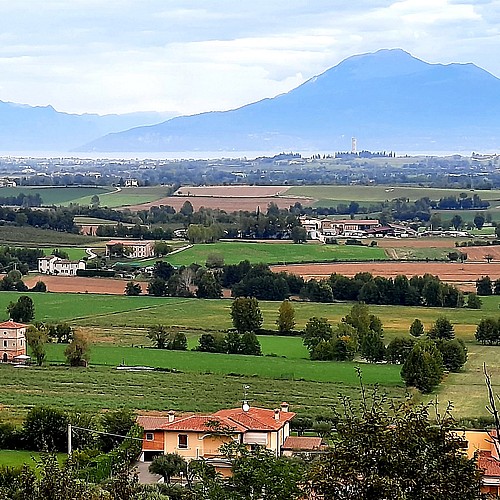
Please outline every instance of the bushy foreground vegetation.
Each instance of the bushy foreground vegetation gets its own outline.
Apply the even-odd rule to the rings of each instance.
[[[480,500],[481,472],[474,457],[470,459],[463,453],[462,440],[453,432],[454,422],[448,410],[442,416],[429,405],[411,406],[404,403],[389,403],[376,392],[369,398],[362,385],[359,406],[346,398],[334,406],[330,423],[326,421],[322,434],[325,444],[329,439],[332,444],[311,457],[280,457],[259,447],[253,450],[235,442],[220,447],[221,455],[232,462],[232,477],[225,479],[203,460],[193,460],[188,465],[179,455],[167,454],[151,463],[150,470],[163,476],[166,484],[157,486],[139,486],[136,477],[127,472],[131,461],[138,455],[138,445],[126,438],[121,444],[111,443],[107,454],[94,455],[95,443],[79,441],[80,450],[61,467],[54,456],[46,455],[40,460],[38,476],[28,468],[0,468],[0,498],[21,498],[31,500],[76,500],[106,498],[114,500],[153,500],[172,498],[191,500],[253,498],[257,495],[264,500],[288,500],[320,495],[326,498],[401,498],[414,499],[429,498],[475,500]],[[63,423],[68,417],[53,410],[37,409],[28,415],[27,421],[44,425],[49,414],[54,423]],[[122,424],[130,425],[128,418],[122,420],[118,411],[107,422],[118,424],[116,433],[126,431]],[[171,485],[171,478],[185,477],[187,484],[183,489]],[[51,425],[42,431],[41,436],[50,436],[54,431]],[[130,428],[131,436],[141,435]]]

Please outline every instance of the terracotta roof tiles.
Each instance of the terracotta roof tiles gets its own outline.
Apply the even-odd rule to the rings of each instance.
[[[286,438],[286,439],[282,447],[284,449],[291,450],[304,451],[317,450],[321,448],[322,444],[322,439],[319,437],[308,437],[302,436],[298,437],[294,436],[290,436]]]
[[[21,328],[29,326],[28,325],[15,322],[11,320],[10,320],[0,323],[0,328],[5,329],[17,329]]]

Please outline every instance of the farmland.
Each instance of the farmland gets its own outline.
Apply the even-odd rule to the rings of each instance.
[[[336,400],[338,393],[356,395],[355,363],[310,362],[299,337],[260,336],[263,352],[268,356],[254,357],[189,352],[162,351],[144,347],[150,345],[145,335],[147,326],[158,324],[186,332],[192,348],[202,330],[225,330],[231,326],[229,314],[230,301],[170,298],[107,296],[87,294],[32,294],[37,314],[35,319],[46,321],[66,321],[89,335],[94,341],[90,369],[70,369],[59,365],[63,360],[64,345],[48,345],[48,363],[57,365],[40,368],[18,369],[1,365],[0,399],[2,411],[20,418],[32,404],[47,404],[68,408],[86,408],[93,411],[124,406],[146,410],[175,408],[187,411],[209,411],[239,403],[243,383],[252,386],[252,403],[269,406],[284,398],[300,413],[324,413]],[[467,341],[470,360],[463,373],[449,375],[438,391],[441,401],[450,398],[457,403],[456,417],[472,417],[480,414],[484,405],[482,379],[480,368],[483,358],[489,363],[496,383],[500,385],[500,363],[497,356],[500,348],[479,346],[472,340],[476,325],[482,317],[497,317],[500,297],[483,297],[483,310],[383,306],[371,306],[369,310],[383,321],[386,343],[396,335],[406,335],[411,322],[418,316],[427,329],[439,314],[452,319],[457,335]],[[363,380],[370,385],[378,381],[383,390],[395,397],[403,397],[405,393],[399,374],[400,366],[363,364]],[[350,310],[351,303],[318,304],[314,303],[294,303],[298,330],[313,316],[327,317],[332,323],[338,322]],[[263,312],[265,328],[274,329],[279,303],[262,301],[260,305]],[[121,363],[128,365],[149,365],[169,371],[139,372],[118,371],[114,368]],[[0,310],[4,310],[8,302],[18,297],[20,293],[4,292],[0,295]],[[5,376],[15,369],[15,376]]]
[[[376,202],[381,202],[398,198],[406,198],[413,201],[423,197],[428,197],[434,200],[438,200],[443,197],[452,196],[457,196],[465,190],[461,189],[450,189],[379,185],[371,186],[362,186],[358,185],[350,186],[333,185],[329,186],[296,186],[292,187],[283,193],[283,196],[300,196],[317,200],[313,206],[334,206],[340,203],[348,203],[351,201]],[[500,200],[500,190],[482,190],[477,192],[483,200],[488,200],[493,205],[495,201]],[[465,191],[472,196],[473,191]]]
[[[21,227],[17,226],[0,226],[0,244],[5,245],[33,247],[55,247],[71,245],[72,246],[85,246],[94,244],[100,241],[98,238],[76,234],[49,230],[26,226]]]
[[[350,261],[379,260],[387,258],[383,249],[361,246],[331,245],[322,245],[311,243],[296,245],[290,242],[282,243],[253,243],[231,242],[220,242],[212,244],[198,244],[186,250],[164,258],[174,266],[188,265],[194,262],[199,264],[204,265],[209,255],[213,253],[223,255],[225,264],[236,264],[243,260],[248,260],[253,263],[269,263],[336,261]]]
[[[216,300],[209,300],[178,298],[161,298],[145,296],[132,297],[85,294],[30,293],[35,305],[36,321],[52,322],[65,321],[82,328],[106,330],[117,335],[124,329],[131,330],[141,330],[153,325],[162,324],[170,328],[198,331],[216,331],[225,330],[231,327],[230,312],[231,301],[226,299]],[[395,335],[405,334],[414,318],[420,318],[426,327],[430,326],[440,314],[446,316],[454,323],[457,333],[467,341],[472,340],[475,328],[480,319],[486,316],[497,317],[500,296],[482,297],[484,307],[480,310],[392,306],[370,306],[370,311],[380,317],[383,322],[386,340],[390,340]],[[294,306],[296,313],[297,328],[302,329],[309,318],[315,316],[324,317],[333,323],[339,322],[348,312],[353,304],[344,302],[326,304],[307,302],[295,302]],[[260,305],[264,319],[263,328],[274,329],[280,302],[261,301]],[[17,292],[1,292],[0,297],[0,311],[5,311],[9,302],[17,299],[21,294]]]
[[[59,206],[63,206],[71,204],[90,205],[92,196],[98,195],[102,206],[114,207],[118,207],[143,203],[152,202],[165,196],[166,188],[161,186],[147,187],[132,187],[122,188],[89,186],[85,187],[41,187],[23,186],[21,187],[4,187],[0,188],[0,197],[5,196],[16,196],[22,193],[35,195],[39,194],[42,199],[43,205],[49,206],[54,205]]]
[[[22,193],[34,195],[39,194],[42,200],[43,205],[49,206],[52,205],[66,205],[70,203],[81,203],[81,199],[88,199],[90,204],[90,198],[95,195],[102,196],[114,191],[114,188],[104,187],[39,187],[23,186],[21,187],[4,187],[0,188],[0,197],[17,196]]]

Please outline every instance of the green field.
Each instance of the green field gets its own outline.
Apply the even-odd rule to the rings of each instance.
[[[155,201],[167,196],[167,188],[164,186],[152,186],[150,187],[132,187],[122,188],[118,191],[116,191],[100,196],[100,202],[102,206],[106,206],[111,208],[115,208],[124,206],[141,204]],[[84,198],[79,201],[80,204],[90,204],[90,196],[88,199]]]
[[[97,195],[100,197],[111,191],[114,191],[114,188],[106,187],[42,187],[20,186],[18,187],[4,187],[0,188],[0,197],[5,196],[17,196],[22,193],[35,195],[39,194],[42,199],[43,205],[66,205],[70,203],[78,203],[81,198],[88,198],[89,202],[92,196]]]
[[[167,188],[163,186],[121,188],[103,187],[94,187],[90,186],[82,187],[44,187],[20,186],[11,188],[7,187],[0,188],[0,197],[5,196],[16,196],[21,193],[30,194],[39,194],[42,199],[43,205],[69,205],[70,203],[84,205],[90,205],[92,196],[96,195],[99,196],[101,206],[106,206],[111,208],[129,205],[133,205],[158,200],[167,195]]]
[[[174,266],[188,265],[194,262],[203,265],[210,254],[219,254],[223,256],[225,264],[236,264],[243,260],[248,260],[253,263],[264,263],[271,264],[300,262],[383,260],[387,258],[384,250],[376,247],[336,245],[324,245],[312,243],[301,244],[285,243],[218,242],[211,244],[196,244],[191,248],[164,258]]]
[[[216,300],[208,300],[177,298],[161,298],[145,296],[133,297],[87,294],[29,293],[35,304],[36,320],[50,322],[65,321],[80,327],[103,329],[113,332],[146,328],[152,325],[161,324],[171,328],[180,328],[192,331],[217,331],[231,328],[230,311],[231,301],[226,299]],[[439,315],[447,316],[453,323],[458,334],[466,340],[472,340],[477,323],[485,316],[499,317],[500,296],[483,297],[483,308],[479,310],[418,307],[386,306],[370,306],[370,311],[380,317],[384,325],[385,336],[388,341],[394,336],[406,333],[413,319],[420,318],[427,328],[432,324]],[[295,302],[294,306],[296,313],[297,328],[302,329],[309,318],[314,316],[325,317],[333,323],[339,322],[350,310],[352,303],[333,303],[327,304],[304,302]],[[274,329],[280,302],[260,301],[260,305],[264,319],[263,328]],[[7,319],[6,308],[10,301],[16,300],[21,294],[17,292],[0,292],[0,311],[4,311],[3,318]]]
[[[50,246],[54,247],[71,245],[78,246],[90,246],[101,241],[99,238],[69,233],[43,229],[27,226],[0,226],[0,245],[9,245],[29,247],[46,247]]]
[[[231,325],[229,314],[231,301],[170,298],[107,296],[84,294],[48,294],[32,294],[38,320],[67,321],[89,333],[95,339],[91,354],[91,369],[71,369],[61,366],[18,368],[0,365],[0,417],[19,418],[34,404],[43,404],[72,408],[86,408],[93,411],[124,406],[136,409],[181,409],[185,411],[211,411],[226,406],[239,404],[243,384],[250,384],[254,403],[268,406],[285,399],[303,414],[325,412],[335,401],[339,393],[357,396],[356,363],[310,362],[299,337],[260,336],[264,357],[256,357],[188,352],[162,351],[137,345],[149,346],[145,328],[158,323],[187,332],[190,347],[194,346],[201,331],[228,329]],[[382,306],[370,306],[370,311],[383,321],[386,343],[396,335],[407,335],[409,324],[416,318],[420,318],[427,329],[439,315],[445,315],[453,322],[457,335],[466,341],[469,351],[469,361],[463,373],[449,375],[438,390],[438,397],[444,403],[449,399],[455,403],[456,418],[474,418],[485,414],[486,395],[481,370],[482,362],[486,361],[491,370],[495,385],[500,392],[500,347],[484,347],[475,344],[473,337],[477,323],[484,317],[499,317],[500,296],[483,297],[483,310]],[[380,383],[382,390],[396,397],[404,397],[405,390],[400,379],[399,366],[360,363],[366,384]],[[327,317],[334,324],[351,309],[351,303],[294,303],[298,330],[313,316]],[[279,303],[261,301],[265,328],[274,329]],[[145,365],[183,372],[122,372],[114,368],[122,363],[126,365]],[[64,345],[52,345],[48,345],[48,362],[59,364],[64,360]],[[20,293],[2,292],[0,296],[0,310],[4,311],[8,302],[17,298]]]
[[[4,466],[15,467],[20,467],[25,464],[31,466],[29,467],[35,468],[38,461],[40,457],[40,453],[36,452],[27,451],[21,450],[0,450],[0,465]],[[60,463],[65,459],[67,455],[63,453],[58,453],[57,456]]]
[[[447,196],[457,196],[464,191],[471,196],[476,193],[484,200],[488,200],[493,206],[493,202],[500,200],[500,190],[476,190],[428,188],[417,187],[380,185],[372,186],[361,186],[357,185],[353,186],[331,185],[327,186],[319,185],[317,186],[296,186],[292,187],[285,192],[282,196],[302,196],[319,200],[314,206],[335,206],[340,203],[348,203],[351,201],[366,202],[381,202],[398,198],[408,198],[411,202],[426,196],[435,201]]]
[[[84,248],[67,247],[59,246],[51,248],[44,248],[44,253],[46,256],[50,255],[55,249],[66,252],[68,255],[70,260],[80,260],[85,257],[89,257]]]

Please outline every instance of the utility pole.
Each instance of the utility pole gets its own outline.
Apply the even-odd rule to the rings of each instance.
[[[67,432],[68,436],[67,437],[67,448],[68,458],[71,458],[72,450],[72,427],[70,423],[68,423]]]

